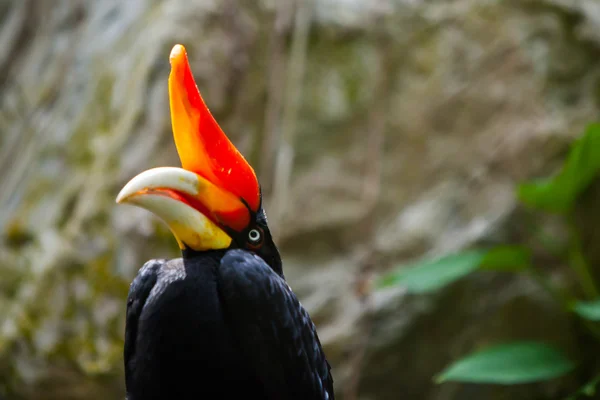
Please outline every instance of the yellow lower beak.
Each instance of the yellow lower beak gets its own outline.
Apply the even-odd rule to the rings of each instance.
[[[167,224],[174,235],[181,249],[188,248],[199,251],[211,249],[223,249],[230,246],[232,238],[217,225],[217,221],[213,220],[213,213],[235,211],[244,206],[233,195],[217,187],[207,180],[192,172],[180,168],[170,167],[152,169],[142,172],[126,184],[117,196],[116,203],[129,203],[147,209],[159,217]],[[197,208],[202,206],[202,211]]]

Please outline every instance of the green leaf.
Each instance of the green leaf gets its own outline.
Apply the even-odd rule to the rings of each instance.
[[[562,196],[566,193],[557,188],[558,177],[553,178],[543,178],[519,184],[517,190],[517,196],[522,203],[537,209],[558,213],[563,211],[566,207],[567,202]]]
[[[531,267],[531,253],[529,249],[521,246],[510,246],[501,246],[490,249],[482,260],[480,267],[482,269],[504,271],[521,271]]]
[[[596,393],[598,384],[600,384],[600,375],[597,375],[579,389],[574,393],[564,400],[575,400],[582,396],[593,397]]]
[[[573,311],[583,318],[588,320],[595,321],[600,321],[600,300],[593,301],[585,301],[577,302],[573,307]]]
[[[520,246],[500,246],[488,250],[484,249],[466,251],[452,254],[436,259],[424,259],[408,265],[401,265],[391,272],[383,276],[377,283],[377,287],[386,287],[394,285],[402,285],[409,291],[413,293],[424,293],[434,291],[454,282],[479,268],[488,270],[507,271],[520,271],[529,268],[531,256],[529,250]]]
[[[587,128],[583,136],[573,143],[566,161],[558,175],[553,177],[525,183],[518,186],[518,198],[525,204],[538,209],[554,213],[565,213],[570,210],[578,197],[594,179],[600,169],[600,124],[591,124]]]
[[[511,384],[527,383],[555,378],[564,375],[574,368],[575,364],[563,355],[560,351],[546,344],[537,342],[515,342],[491,347],[467,356],[451,365],[436,378],[437,383],[449,381],[454,381],[476,383]]]
[[[422,260],[410,265],[405,266],[382,277],[376,286],[385,287],[393,285],[404,285],[410,292],[417,293],[422,293],[434,291],[443,287],[463,277],[478,268],[479,265],[486,255],[487,251],[483,250],[472,250],[454,254],[432,260]]]

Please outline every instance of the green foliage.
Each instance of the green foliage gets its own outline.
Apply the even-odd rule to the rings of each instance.
[[[486,251],[474,250],[446,256],[438,259],[430,260],[422,260],[407,266],[402,266],[382,278],[378,285],[382,287],[394,285],[401,285],[407,288],[410,292],[417,293],[424,293],[437,290],[467,275],[471,272],[475,270],[485,257]]]
[[[523,246],[510,245],[496,247],[489,250],[487,252],[479,267],[485,270],[491,270],[515,272],[526,270],[531,266],[531,251]]]
[[[484,271],[500,271],[516,273],[527,272],[560,306],[559,310],[564,310],[581,319],[594,337],[600,342],[600,327],[594,324],[600,321],[600,300],[596,286],[582,251],[579,237],[572,219],[572,212],[578,198],[596,177],[600,168],[600,124],[590,124],[582,137],[574,142],[563,166],[557,176],[520,184],[516,194],[522,203],[534,209],[560,215],[565,219],[565,225],[569,227],[569,248],[561,262],[570,266],[578,278],[580,286],[591,301],[574,301],[573,295],[555,287],[533,263],[531,251],[526,247],[514,245],[499,246],[489,249],[472,249],[434,259],[424,259],[408,265],[400,265],[379,279],[377,287],[400,285],[413,293],[429,293],[442,288],[477,270]],[[516,342],[491,347],[475,353],[453,363],[436,378],[437,382],[454,381],[500,384],[517,384],[554,378],[566,374],[574,368],[574,364],[558,350],[546,344],[535,342]],[[600,374],[569,398],[574,399],[582,395],[593,395],[600,378]],[[563,258],[562,254],[556,254],[555,249],[548,249],[549,254]]]
[[[589,185],[596,176],[600,167],[600,124],[590,124],[582,137],[573,144],[566,161],[559,173],[554,177],[521,184],[518,189],[518,197],[524,204],[543,211],[562,214],[568,213],[572,208],[577,198]]]
[[[528,250],[519,246],[502,246],[488,250],[471,250],[448,255],[437,259],[424,259],[409,265],[401,265],[381,278],[378,284],[379,288],[395,285],[400,285],[406,288],[411,293],[425,293],[437,290],[456,281],[477,269],[509,271],[518,271],[527,268],[530,263],[530,254]]]
[[[566,400],[575,400],[581,397],[581,396],[592,397],[596,394],[598,384],[600,384],[600,374],[593,378],[588,382],[584,385],[577,391],[567,398]]]
[[[491,347],[467,356],[451,365],[436,378],[437,382],[454,381],[477,383],[510,384],[526,383],[555,378],[565,374],[573,369],[575,364],[563,355],[560,351],[546,344],[537,342],[515,342]]]
[[[573,307],[573,311],[583,318],[592,321],[600,321],[600,300],[594,300],[596,301],[586,302],[585,301],[577,302]]]

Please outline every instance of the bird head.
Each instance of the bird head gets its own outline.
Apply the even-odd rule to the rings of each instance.
[[[201,97],[192,74],[185,49],[182,45],[175,45],[170,54],[171,72],[169,78],[169,95],[173,135],[182,168],[162,167],[146,170],[133,178],[123,187],[116,199],[117,203],[128,203],[147,209],[162,219],[170,228],[184,254],[231,248],[242,248],[257,253],[277,272],[281,274],[281,261],[268,229],[266,217],[263,209],[260,186],[254,170],[223,132]]]

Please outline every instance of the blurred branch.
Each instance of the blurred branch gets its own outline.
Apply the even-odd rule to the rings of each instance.
[[[382,167],[383,153],[391,88],[393,87],[397,61],[395,56],[391,53],[392,39],[383,33],[379,47],[382,58],[373,104],[369,115],[362,197],[364,217],[358,229],[367,240],[367,252],[360,266],[355,279],[355,295],[360,303],[362,316],[359,333],[356,337],[350,362],[350,377],[344,392],[344,399],[354,400],[358,399],[358,395],[364,357],[368,346],[373,324],[372,316],[370,312],[372,300],[371,291],[371,285],[373,273],[377,264],[377,255],[375,242],[376,234],[376,207],[381,191]]]
[[[28,40],[32,33],[30,27],[35,25],[32,20],[31,5],[31,0],[24,0],[20,2],[15,2],[16,6],[12,8],[10,14],[6,16],[6,20],[1,24],[2,28],[0,31],[0,91],[4,89],[6,84],[9,80],[9,74],[11,69],[11,65],[18,58],[14,55],[19,53],[17,49]]]
[[[574,393],[567,397],[565,400],[575,400],[583,396],[587,397],[591,397],[596,393],[596,389],[600,382],[600,374],[597,374],[588,382],[580,388]]]
[[[227,63],[223,71],[224,97],[223,105],[218,114],[229,116],[228,127],[225,131],[236,132],[243,131],[245,124],[245,111],[248,107],[246,86],[248,81],[248,72],[250,64],[250,55],[253,47],[256,43],[256,37],[254,28],[246,22],[247,10],[239,7],[237,0],[223,0],[221,4],[222,13],[221,18],[227,39]],[[243,154],[249,154],[255,146],[256,136],[246,136],[247,140],[235,143]]]
[[[226,96],[231,99],[234,98],[240,87],[249,63],[248,48],[251,44],[252,39],[242,20],[241,13],[235,0],[226,0],[222,2],[223,12],[223,21],[231,48],[229,57],[226,86]],[[225,102],[229,104],[234,102]]]
[[[286,64],[286,38],[292,26],[294,11],[294,0],[282,0],[277,3],[276,13],[271,33],[268,53],[270,58],[267,80],[267,101],[265,115],[264,135],[262,139],[259,160],[259,168],[263,195],[270,194],[273,188],[273,159],[280,131],[281,113],[283,103],[284,87],[281,83],[285,80]]]
[[[36,96],[29,96],[26,84],[21,82],[15,77],[12,84],[12,93],[5,95],[4,99],[14,96],[14,103],[9,105],[14,110],[0,113],[0,124],[6,144],[3,144],[0,154],[0,170],[6,170],[10,172],[0,177],[0,181],[4,190],[0,194],[0,204],[7,205],[17,192],[16,187],[22,184],[31,168],[31,162],[43,148],[48,138],[47,132],[51,129],[58,118],[59,113],[55,112],[42,127],[40,123],[44,117],[42,108],[44,104],[52,103],[63,88],[69,76],[67,72],[76,55],[73,46],[62,53],[52,74],[48,80],[50,84],[40,89]],[[43,22],[32,37],[44,37],[45,32]],[[30,47],[22,46],[23,52],[30,51]]]
[[[289,181],[291,176],[294,157],[294,142],[298,112],[302,95],[302,83],[304,76],[305,65],[309,34],[313,8],[313,0],[299,0],[296,8],[294,29],[287,73],[286,89],[281,128],[281,133],[274,171],[272,202],[271,206],[274,211],[274,226],[278,226],[284,213],[288,199],[289,187]]]
[[[576,225],[572,216],[570,215],[568,219],[570,238],[570,244],[569,265],[575,273],[586,296],[589,300],[598,299],[599,293],[587,262],[583,253],[580,236]]]

